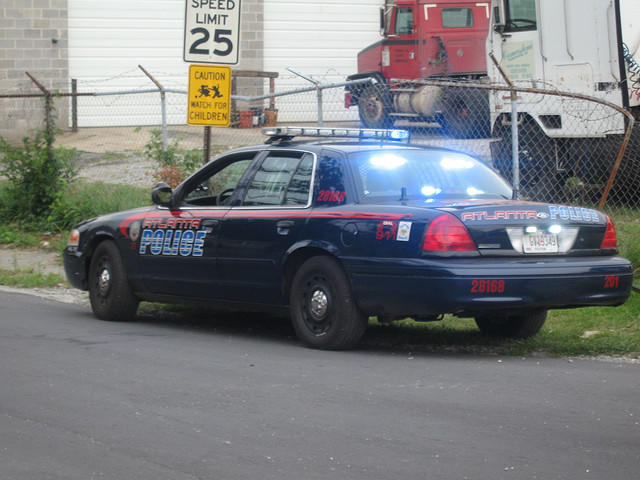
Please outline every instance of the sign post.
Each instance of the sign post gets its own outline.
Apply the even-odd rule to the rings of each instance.
[[[236,65],[238,60],[241,0],[186,0],[185,14],[184,47],[183,57],[185,62],[221,64],[228,65]]]

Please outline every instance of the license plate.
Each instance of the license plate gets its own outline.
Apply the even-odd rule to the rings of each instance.
[[[523,241],[524,253],[558,253],[558,246],[557,235],[537,232],[539,233],[528,234],[524,234]]]

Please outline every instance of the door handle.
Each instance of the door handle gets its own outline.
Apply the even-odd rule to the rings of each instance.
[[[295,222],[291,220],[281,220],[276,223],[277,233],[280,235],[287,235],[289,234],[291,229],[295,226]]]

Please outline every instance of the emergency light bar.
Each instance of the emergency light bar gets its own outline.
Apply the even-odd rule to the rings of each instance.
[[[385,129],[336,128],[320,127],[290,127],[282,126],[280,127],[266,127],[262,129],[262,133],[267,136],[271,137],[271,140],[282,139],[290,139],[298,136],[311,137],[334,138],[347,138],[370,139],[393,141],[409,141],[410,135],[408,130]]]

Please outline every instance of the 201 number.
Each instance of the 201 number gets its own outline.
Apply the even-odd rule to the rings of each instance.
[[[214,32],[214,36],[213,40],[215,44],[221,44],[225,47],[222,50],[217,48],[213,50],[213,54],[220,56],[228,56],[233,50],[233,44],[231,39],[227,37],[232,35],[232,31],[227,29],[216,29]],[[190,33],[195,36],[200,36],[191,45],[189,52],[191,54],[204,55],[210,55],[210,49],[206,48],[200,48],[200,46],[209,42],[210,38],[209,30],[201,27],[191,29]]]

